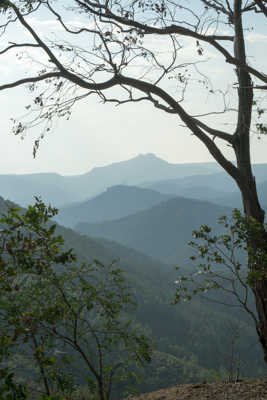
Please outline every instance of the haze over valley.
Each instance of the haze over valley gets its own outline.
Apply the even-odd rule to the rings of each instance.
[[[158,345],[151,365],[144,373],[145,378],[138,388],[142,391],[148,391],[181,383],[198,381],[210,375],[213,368],[227,374],[229,352],[232,338],[228,331],[234,327],[243,332],[236,344],[235,352],[242,355],[241,364],[243,373],[247,376],[259,376],[263,374],[265,364],[261,360],[261,350],[254,333],[254,327],[244,312],[197,297],[190,303],[171,305],[175,295],[177,272],[173,267],[177,265],[184,271],[193,271],[193,265],[190,259],[193,250],[186,244],[192,239],[192,230],[197,229],[203,224],[209,225],[218,233],[221,229],[216,222],[219,217],[230,214],[234,207],[241,208],[240,195],[230,179],[216,163],[170,164],[152,154],[137,156],[130,160],[95,169],[83,175],[71,176],[62,176],[58,174],[0,175],[1,194],[0,205],[1,213],[6,212],[8,204],[16,203],[24,207],[34,202],[33,196],[39,196],[47,203],[60,208],[56,218],[58,233],[64,237],[66,248],[74,248],[81,260],[89,262],[97,260],[105,264],[116,262],[125,272],[129,285],[133,287],[138,308],[134,318]],[[254,165],[254,170],[259,187],[260,199],[267,205],[267,164]],[[226,298],[214,292],[211,297],[223,304]]]

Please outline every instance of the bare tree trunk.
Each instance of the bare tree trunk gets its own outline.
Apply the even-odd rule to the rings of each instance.
[[[234,23],[235,31],[234,54],[240,63],[236,70],[238,82],[238,96],[239,100],[238,113],[238,120],[236,130],[234,136],[233,146],[235,151],[237,163],[237,167],[240,173],[239,179],[237,183],[241,192],[243,204],[244,212],[248,219],[253,218],[262,226],[262,231],[258,237],[250,237],[248,245],[256,255],[260,249],[263,255],[267,255],[267,234],[264,228],[264,218],[265,212],[261,207],[258,198],[255,178],[252,171],[250,155],[250,131],[253,100],[253,84],[251,80],[250,75],[242,65],[246,65],[246,52],[244,38],[244,32],[242,24],[242,0],[235,0],[234,5]],[[259,338],[264,354],[264,358],[267,363],[267,280],[263,275],[261,279],[256,279],[252,284],[252,288],[255,298],[255,303],[258,316],[258,324],[256,327]],[[262,273],[264,266],[264,257],[258,258],[255,265],[255,259],[249,257],[249,263],[248,267],[251,272]]]
[[[249,263],[248,268],[251,273],[259,274],[259,278],[253,279],[251,286],[255,299],[255,303],[258,316],[258,324],[256,327],[257,332],[264,354],[264,359],[267,363],[267,278],[265,277],[264,270],[267,266],[264,258],[267,257],[267,233],[264,228],[264,212],[259,205],[255,182],[254,177],[250,182],[247,180],[245,188],[242,192],[244,211],[248,218],[253,218],[262,226],[262,231],[255,235],[255,231],[249,239],[248,245],[252,250],[253,254],[249,257],[248,262]],[[256,263],[254,257],[256,253],[262,256],[256,256]]]
[[[41,375],[44,385],[46,393],[49,397],[51,394],[48,381],[42,361],[42,356],[37,352],[39,351],[35,350],[35,356]],[[34,333],[32,331],[31,336],[36,350],[39,346],[39,345],[36,338]]]
[[[254,288],[253,287],[253,291],[255,298],[256,307],[258,315],[259,323],[257,329],[257,331],[259,338],[264,354],[264,359],[266,363],[267,361],[267,279],[265,278],[257,281]]]

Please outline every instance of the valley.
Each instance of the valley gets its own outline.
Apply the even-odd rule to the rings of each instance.
[[[151,364],[143,370],[143,381],[138,387],[139,392],[148,392],[177,384],[192,383],[207,379],[213,379],[216,370],[224,377],[228,377],[232,351],[239,360],[242,377],[259,377],[263,375],[264,369],[260,346],[254,332],[254,326],[243,310],[232,307],[225,307],[222,303],[228,299],[213,291],[212,300],[199,295],[190,302],[173,305],[177,272],[173,267],[178,265],[185,272],[194,268],[189,259],[193,251],[186,245],[191,239],[193,229],[197,229],[203,224],[209,225],[219,233],[221,228],[216,224],[216,220],[223,215],[230,215],[233,207],[240,207],[235,189],[227,177],[212,163],[196,165],[172,165],[151,155],[147,155],[125,162],[94,170],[82,176],[64,177],[54,174],[42,174],[27,176],[0,177],[2,196],[0,200],[0,213],[5,213],[10,202],[24,206],[31,202],[31,195],[40,196],[53,205],[62,204],[55,219],[58,224],[56,230],[65,239],[65,247],[74,249],[80,260],[91,263],[97,260],[104,264],[116,263],[124,272],[128,283],[133,288],[138,307],[133,317],[135,321],[151,339],[155,347]],[[256,176],[260,183],[260,195],[266,200],[267,164],[255,167]]]

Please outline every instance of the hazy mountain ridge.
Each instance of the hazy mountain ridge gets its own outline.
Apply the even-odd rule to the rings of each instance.
[[[130,275],[135,282],[137,270],[141,283],[148,279],[153,288],[154,282],[158,285],[166,280],[166,276],[170,274],[170,281],[174,275],[172,267],[133,249],[129,249],[118,243],[105,240],[97,240],[78,233],[70,229],[63,226],[57,225],[56,233],[64,237],[66,248],[74,248],[81,261],[92,263],[94,260],[98,260],[103,263],[111,263],[115,261],[125,271],[126,275]],[[21,207],[20,206],[12,202],[7,201],[0,197],[0,216],[6,213],[9,206]],[[164,295],[164,285],[159,287],[159,291]],[[147,275],[147,270],[149,277],[145,278]],[[162,274],[164,275],[164,279],[162,279]],[[150,273],[154,270],[154,273]]]
[[[34,203],[34,196],[41,197],[46,203],[50,203],[54,206],[58,206],[63,202],[71,202],[79,199],[79,198],[72,189],[67,186],[64,177],[58,174],[48,173],[36,174],[14,175],[0,175],[0,179],[1,195],[5,198],[18,203],[24,206]]]
[[[192,237],[192,230],[197,229],[203,224],[214,226],[218,218],[223,215],[230,214],[231,209],[208,202],[178,197],[167,200],[149,209],[117,220],[100,223],[91,224],[81,222],[75,226],[75,230],[93,237],[101,237],[119,242],[126,246],[131,247],[148,255],[161,259],[168,263],[177,263],[189,256],[187,244]]]
[[[234,208],[242,208],[242,202],[241,195],[239,191],[235,191],[235,192],[227,194],[223,196],[218,197],[213,200],[216,204],[219,204]],[[265,210],[267,210],[267,181],[266,181],[259,183],[257,186],[258,195],[260,203]]]
[[[23,174],[21,175],[0,175],[0,181],[1,193],[3,197],[16,202],[24,206],[33,203],[33,196],[41,196],[45,202],[51,203],[54,206],[60,206],[71,203],[84,201],[99,194],[111,186],[118,185],[140,185],[146,181],[155,181],[161,179],[165,179],[176,178],[184,176],[193,175],[197,173],[210,174],[221,169],[216,163],[211,163],[171,164],[159,158],[152,154],[145,155],[140,155],[129,160],[111,164],[103,167],[98,167],[93,169],[89,172],[84,174],[73,176],[64,176],[54,173]]]
[[[3,197],[16,202],[24,206],[32,203],[34,196],[41,196],[44,201],[58,207],[76,202],[80,203],[100,194],[109,187],[117,185],[133,185],[154,190],[166,194],[210,200],[223,197],[224,192],[231,192],[236,190],[235,182],[215,163],[200,163],[172,164],[159,158],[152,154],[147,154],[135,157],[129,160],[115,163],[102,167],[98,167],[85,174],[70,176],[64,176],[54,173],[20,174],[0,175],[1,193]],[[258,164],[253,166],[258,183],[262,182],[267,177],[267,164]]]
[[[66,226],[72,227],[80,221],[93,223],[117,219],[149,208],[163,201],[169,199],[173,196],[171,195],[162,194],[153,190],[133,186],[117,185],[109,188],[99,195],[82,203],[71,205],[60,209],[56,221]]]
[[[217,173],[206,175],[200,175],[198,174],[181,178],[174,179],[160,180],[156,182],[142,185],[144,187],[161,192],[167,194],[173,194],[177,196],[182,196],[187,193],[190,189],[194,191],[194,188],[201,188],[201,192],[205,188],[211,191],[213,197],[217,197],[226,193],[232,192],[236,189],[236,185],[232,179],[229,176],[222,172],[223,173]],[[196,196],[198,191],[197,189],[195,194]],[[207,195],[210,193],[208,191]]]
[[[107,166],[94,168],[91,172],[84,175],[96,176],[98,180],[105,179],[108,171],[109,177],[109,183],[112,184],[112,181],[120,179],[119,184],[135,184],[147,181],[148,182],[163,179],[168,179],[194,175],[200,171],[204,174],[208,174],[221,171],[221,167],[214,162],[200,163],[195,163],[173,164],[162,159],[151,153],[146,154],[141,154],[131,159],[125,161],[113,163]]]
[[[140,186],[160,192],[160,193],[186,197],[194,199],[211,201],[216,204],[233,208],[242,208],[242,204],[241,195],[233,179],[225,173],[223,172],[206,175],[201,175],[189,176],[182,178],[166,180],[162,180],[152,183],[145,183]],[[253,166],[257,184],[259,199],[263,207],[267,208],[267,164],[257,164]]]

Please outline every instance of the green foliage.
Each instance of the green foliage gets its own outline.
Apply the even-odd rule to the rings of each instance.
[[[4,361],[8,358],[9,354],[9,350],[12,345],[12,339],[6,333],[1,333],[0,338],[0,361],[1,365],[0,370],[0,392],[2,400],[23,400],[27,398],[27,395],[25,387],[23,385],[14,383],[14,375],[7,367],[3,366]]]
[[[75,388],[75,379],[79,373],[75,374],[75,365],[82,366],[83,374],[87,376],[88,386],[92,393],[98,392],[101,399],[108,399],[111,394],[114,382],[126,380],[132,375],[130,365],[140,365],[150,361],[151,346],[147,338],[133,326],[133,322],[127,316],[135,307],[130,289],[126,283],[121,270],[113,264],[106,266],[96,260],[93,264],[77,264],[73,250],[63,250],[64,241],[61,236],[55,234],[55,226],[49,222],[58,211],[36,198],[36,203],[23,213],[19,208],[11,207],[1,220],[0,277],[0,288],[2,295],[0,301],[0,325],[3,330],[2,341],[6,341],[6,351],[3,355],[8,358],[8,346],[12,346],[13,353],[23,347],[35,366],[39,376],[34,385],[40,380],[44,395],[43,400],[62,399],[56,392],[60,392],[63,396],[70,397]],[[12,390],[13,375],[8,372],[1,377],[7,381]]]
[[[28,396],[25,388],[23,385],[14,383],[13,379],[14,375],[13,373],[8,373],[5,377],[4,381],[0,386],[1,399],[4,400],[24,400],[28,398]],[[3,379],[3,376],[0,377]],[[55,400],[57,399],[52,399]]]
[[[257,221],[251,218],[244,217],[239,210],[235,209],[232,214],[231,218],[224,216],[220,218],[218,222],[223,226],[224,232],[218,235],[212,233],[211,228],[206,225],[202,225],[199,230],[193,231],[193,236],[196,240],[190,242],[189,245],[195,250],[195,254],[190,257],[192,261],[197,262],[197,271],[193,270],[189,275],[181,275],[176,281],[177,287],[176,292],[175,303],[191,300],[194,295],[205,293],[214,289],[219,289],[225,292],[230,299],[230,302],[235,299],[235,304],[241,307],[248,312],[255,322],[257,321],[256,315],[249,303],[249,298],[250,292],[259,280],[267,277],[266,230]]]
[[[5,13],[7,11],[8,7],[9,7],[8,2],[7,0],[1,0],[0,3],[0,12]]]
[[[133,372],[133,377],[126,381],[119,381],[124,377],[117,372],[112,391],[115,398],[121,398],[124,391],[134,388],[139,392],[156,390],[164,386],[166,381],[171,384],[200,381],[208,375],[211,368],[217,371],[225,371],[227,366],[226,357],[229,348],[228,331],[225,327],[229,320],[236,321],[242,326],[242,337],[238,340],[236,352],[242,355],[242,375],[255,377],[264,374],[264,367],[260,361],[260,348],[256,346],[252,327],[242,321],[242,315],[231,308],[226,311],[217,304],[204,302],[199,298],[189,304],[183,303],[177,309],[169,304],[173,296],[175,273],[172,268],[161,264],[115,243],[102,240],[95,241],[63,227],[56,227],[55,234],[64,236],[65,244],[64,251],[73,246],[79,257],[87,264],[92,265],[92,259],[101,259],[105,265],[111,265],[111,260],[119,258],[117,265],[124,269],[127,280],[134,289],[135,299],[139,305],[136,311],[130,304],[127,312],[133,313],[139,325],[135,322],[131,326],[137,331],[143,330],[147,337],[153,336],[153,341],[157,343],[157,352],[167,354],[162,358],[153,357],[151,362],[143,371],[134,361],[127,363],[127,357],[126,353],[121,354],[125,368]],[[72,349],[55,338],[54,343],[55,347],[49,348],[49,340],[43,334],[44,348],[43,361],[52,389],[63,395],[59,385],[64,385],[64,397],[68,400],[77,400],[93,398],[93,387],[96,383],[94,378],[89,389],[88,385],[87,370],[78,354]],[[15,382],[27,382],[28,387],[44,391],[40,372],[37,362],[31,349],[32,341],[31,337],[23,344],[23,337],[19,336],[13,343],[14,329],[11,329],[8,333],[12,344],[6,364],[15,375]],[[171,372],[168,366],[169,356],[176,356],[178,368]],[[7,213],[7,207],[0,203],[0,213]],[[189,374],[191,360],[195,357],[197,361]],[[134,374],[142,374],[142,382],[138,383]],[[64,273],[64,266],[57,264],[56,269]],[[98,276],[102,272],[107,268],[98,266]],[[48,365],[53,358],[56,363]],[[126,321],[126,311],[123,316]],[[41,337],[37,336],[38,342]],[[14,291],[18,296],[19,292]]]
[[[259,98],[257,99],[253,101],[253,105],[255,110],[255,114],[258,121],[255,125],[257,134],[258,134],[258,139],[262,138],[261,137],[261,135],[266,135],[267,133],[266,117],[263,123],[262,120],[264,116],[265,118],[266,108],[262,107],[263,98]]]
[[[164,352],[154,351],[152,359],[152,363],[147,367],[149,370],[146,381],[144,383],[143,387],[145,391],[152,391],[155,385],[155,382],[161,382],[161,388],[165,388],[177,385],[178,384],[182,384],[195,382],[203,380],[208,371],[203,368],[199,367],[198,361],[195,356],[187,357],[183,358],[181,357],[179,358],[173,355]]]

